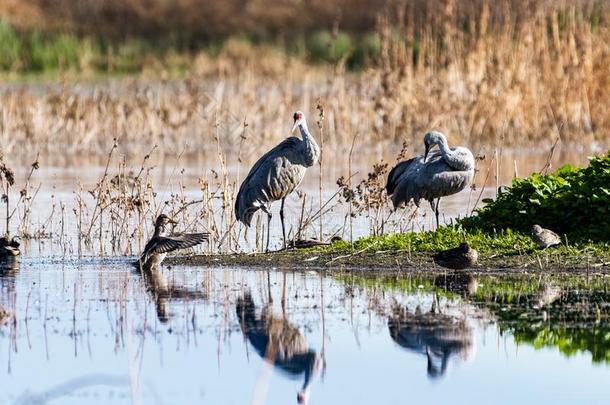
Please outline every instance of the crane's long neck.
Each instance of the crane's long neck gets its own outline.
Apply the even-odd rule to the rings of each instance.
[[[298,125],[301,134],[304,146],[303,156],[304,158],[304,165],[308,167],[312,166],[317,163],[320,155],[320,149],[318,145],[313,137],[309,132],[306,122],[304,121]]]
[[[466,160],[464,155],[457,152],[457,149],[451,149],[449,146],[446,138],[442,137],[438,143],[439,148],[445,162],[455,170],[467,170],[471,169],[471,162]]]
[[[310,386],[312,382],[318,375],[320,371],[321,365],[322,360],[317,353],[313,351],[310,351],[305,354],[307,365],[305,371],[304,382],[301,391],[308,398]]]

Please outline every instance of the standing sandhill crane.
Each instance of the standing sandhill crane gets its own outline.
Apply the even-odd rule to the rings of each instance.
[[[269,362],[289,376],[296,377],[304,374],[304,383],[297,395],[297,401],[301,404],[306,404],[308,400],[310,384],[319,373],[323,362],[321,356],[315,351],[310,348],[299,330],[284,317],[273,316],[269,307],[263,308],[257,317],[255,305],[249,292],[237,299],[236,312],[242,331],[260,357]]]
[[[160,214],[155,221],[155,228],[153,236],[146,245],[144,251],[139,260],[139,264],[140,268],[147,268],[156,267],[161,264],[167,254],[172,251],[179,249],[186,249],[201,243],[209,239],[209,233],[199,233],[169,234],[166,230],[167,225],[177,223],[164,214]]]
[[[301,110],[294,113],[294,123],[292,133],[298,127],[303,138],[293,137],[287,138],[260,158],[254,165],[240,187],[235,204],[235,212],[237,219],[249,227],[252,219],[258,209],[262,209],[268,216],[266,251],[269,251],[269,228],[272,216],[271,211],[271,203],[281,199],[280,217],[282,226],[284,249],[287,245],[284,218],[284,209],[285,199],[300,183],[304,177],[307,168],[313,166],[318,161],[320,154],[320,149],[315,140],[308,129],[305,117]]]
[[[475,160],[470,150],[465,147],[449,148],[446,136],[439,132],[432,131],[425,134],[424,139],[425,153],[400,163],[392,169],[389,174],[386,189],[388,195],[392,196],[393,205],[396,210],[401,204],[406,204],[412,199],[418,207],[420,199],[427,199],[435,213],[437,229],[439,225],[439,198],[457,193],[467,187],[472,181],[474,174]],[[439,151],[429,152],[434,145],[439,145]]]

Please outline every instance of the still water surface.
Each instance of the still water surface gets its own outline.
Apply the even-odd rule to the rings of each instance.
[[[131,267],[129,259],[62,260],[24,257],[21,262],[4,264],[0,274],[0,304],[16,315],[0,328],[0,404],[118,404],[129,403],[154,404],[287,404],[305,400],[312,404],[505,403],[608,403],[610,329],[608,300],[610,279],[602,277],[588,289],[565,289],[537,280],[512,285],[510,294],[502,290],[492,277],[435,278],[421,275],[400,276],[387,286],[349,274],[177,266],[142,275]],[[568,347],[580,338],[583,343],[571,353]]]

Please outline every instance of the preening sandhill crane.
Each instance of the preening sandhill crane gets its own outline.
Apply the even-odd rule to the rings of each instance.
[[[153,236],[146,245],[144,250],[139,260],[139,264],[140,268],[145,268],[158,267],[169,252],[179,249],[189,248],[209,239],[209,233],[192,233],[170,234],[167,229],[168,225],[172,224],[174,225],[177,223],[164,214],[160,214],[155,221],[155,228]]]
[[[445,374],[450,358],[456,355],[465,360],[470,359],[474,351],[474,341],[472,329],[468,326],[466,321],[454,316],[436,313],[434,309],[424,314],[418,306],[413,314],[405,308],[394,308],[393,314],[388,318],[388,327],[391,338],[402,347],[412,352],[427,356],[427,373],[429,378],[436,378],[441,377]]]
[[[301,390],[297,394],[297,403],[304,404],[308,403],[310,384],[318,376],[323,364],[322,357],[315,351],[310,349],[306,341],[298,329],[287,320],[284,316],[280,317],[273,315],[270,307],[264,307],[257,316],[256,308],[250,293],[246,292],[243,296],[239,297],[236,304],[236,313],[243,333],[260,357],[270,363],[290,377],[297,378],[303,374],[304,380]]]
[[[474,175],[475,161],[470,150],[465,147],[449,148],[446,136],[439,132],[432,131],[425,134],[424,139],[425,153],[400,163],[390,171],[386,187],[387,194],[390,195],[395,209],[402,205],[407,203],[412,199],[418,207],[421,199],[428,200],[436,217],[436,225],[439,226],[439,198],[457,193],[471,184]],[[430,151],[436,145],[440,147],[438,151]]]
[[[294,137],[289,137],[261,157],[254,165],[240,187],[235,204],[235,214],[237,219],[249,227],[255,212],[261,209],[268,215],[266,250],[269,251],[269,226],[272,218],[271,205],[274,201],[281,200],[280,216],[285,249],[287,245],[284,217],[284,210],[285,198],[296,189],[303,179],[307,168],[317,163],[320,155],[320,149],[315,140],[308,129],[305,117],[301,111],[296,111],[293,116],[294,122],[292,133],[298,127],[302,138]]]

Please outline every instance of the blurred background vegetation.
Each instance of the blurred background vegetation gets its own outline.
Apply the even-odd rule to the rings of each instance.
[[[457,49],[463,53],[476,49],[477,39],[509,32],[516,34],[533,21],[541,18],[545,19],[551,40],[557,40],[554,23],[560,31],[568,28],[574,11],[579,22],[587,24],[594,30],[607,30],[610,13],[609,2],[603,0],[547,1],[525,0],[467,0],[461,1],[429,0],[227,0],[220,2],[208,0],[3,0],[0,4],[0,71],[13,72],[65,71],[130,73],[151,70],[189,71],[198,56],[213,58],[225,54],[243,59],[245,53],[265,51],[267,56],[286,57],[314,63],[339,63],[353,70],[378,65],[383,47],[383,40],[403,42],[408,46],[413,63],[417,63],[423,43],[433,44],[434,52],[425,53],[426,63],[448,63],[447,58]]]

